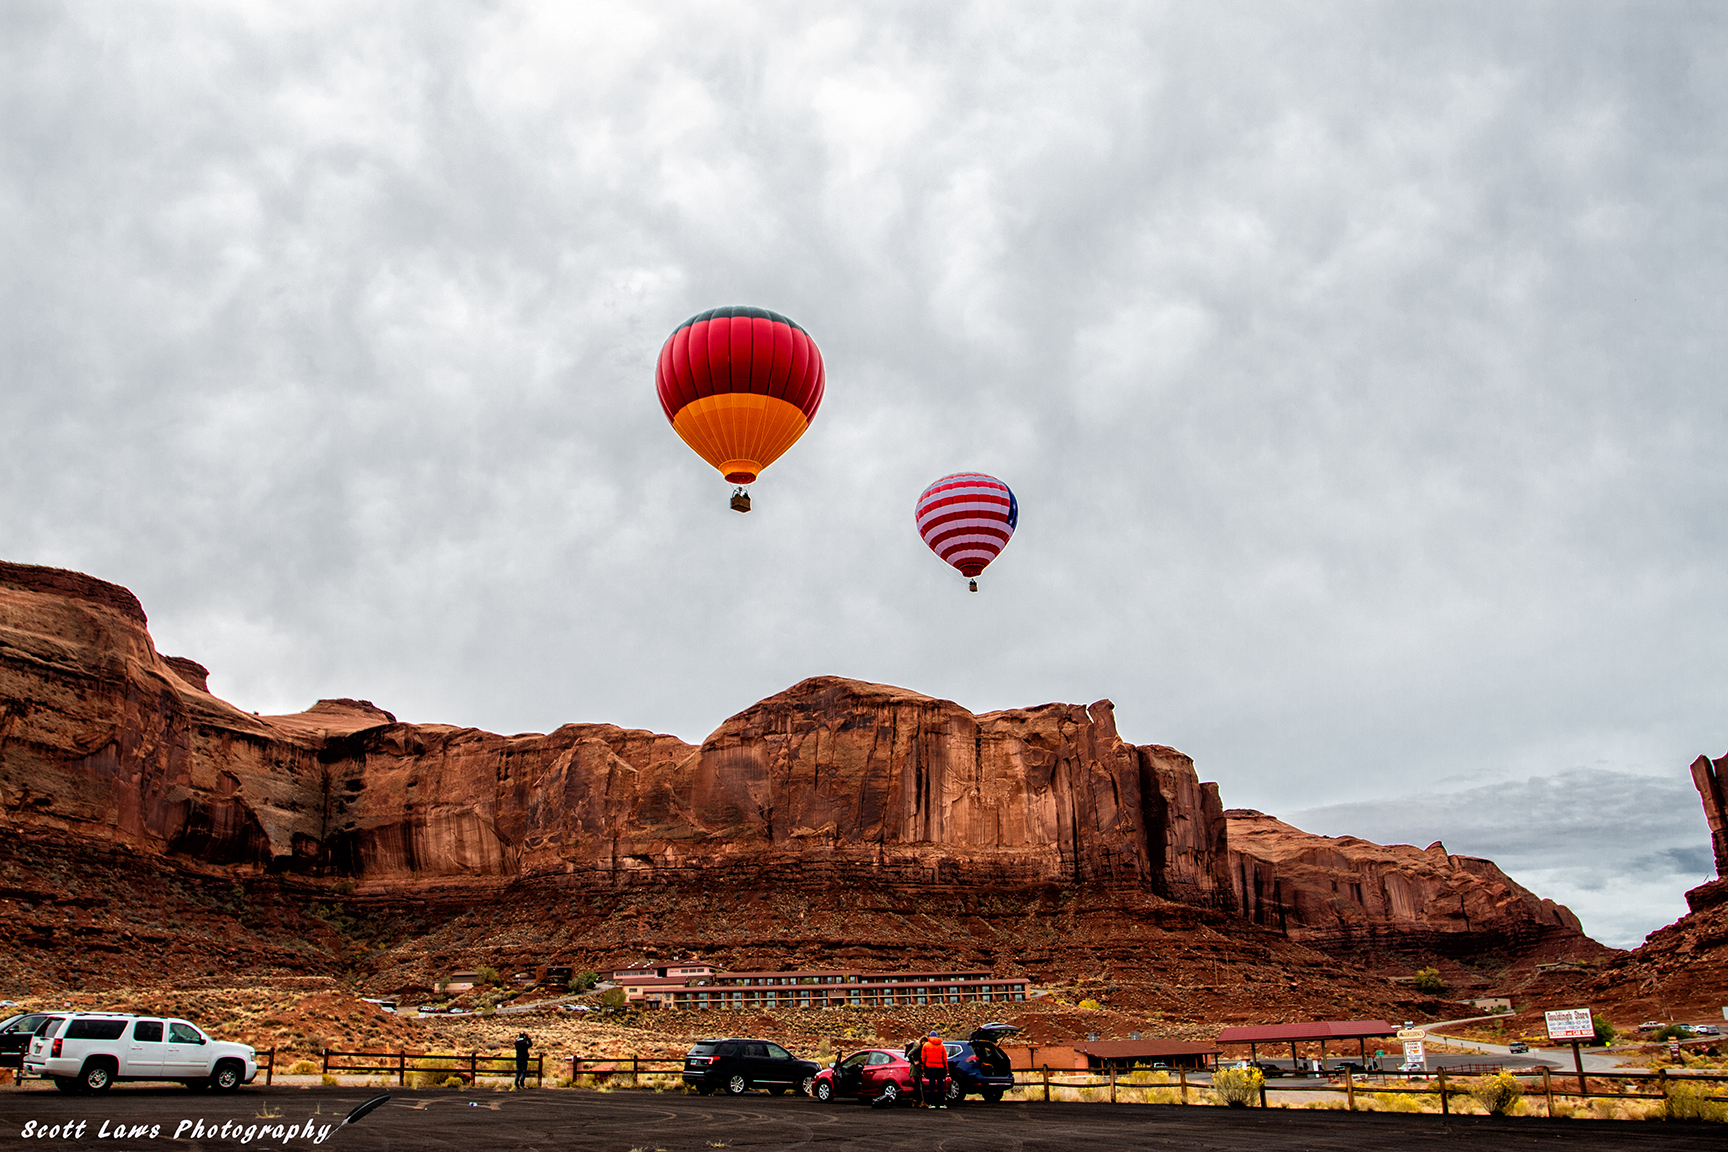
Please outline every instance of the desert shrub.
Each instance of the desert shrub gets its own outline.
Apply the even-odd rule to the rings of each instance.
[[[1616,1030],[1610,1022],[1600,1015],[1593,1015],[1592,1020],[1595,1030],[1595,1034],[1590,1042],[1591,1044],[1607,1046],[1612,1043],[1617,1034]]]
[[[414,1062],[414,1071],[409,1072],[408,1081],[412,1087],[427,1087],[440,1086],[446,1082],[449,1074],[456,1066],[455,1061],[448,1059],[422,1058]]]
[[[1720,1087],[1713,1089],[1706,1084],[1673,1079],[1668,1082],[1667,1097],[1668,1109],[1673,1118],[1728,1122],[1728,1097]]]
[[[464,1082],[461,1076],[453,1074],[442,1080],[442,1086],[447,1087],[460,1088],[464,1087]]]
[[[1653,1032],[1651,1039],[1658,1041],[1665,1041],[1671,1039],[1684,1039],[1688,1034],[1687,1030],[1680,1024],[1669,1024]]]
[[[1523,1087],[1516,1078],[1504,1071],[1491,1076],[1484,1077],[1470,1089],[1471,1096],[1493,1116],[1510,1115],[1523,1093]]]
[[[483,966],[476,970],[477,977],[484,984],[495,985],[499,983],[500,979],[500,974],[495,968]]]
[[[1418,991],[1434,994],[1441,993],[1447,989],[1438,969],[1430,966],[1420,969],[1415,973],[1414,986]]]
[[[325,1086],[336,1086],[339,1082],[336,1076],[331,1074],[326,1073],[321,1076],[321,1083]]]
[[[1212,1081],[1213,1090],[1229,1107],[1244,1107],[1258,1101],[1264,1078],[1263,1074],[1256,1068],[1233,1068],[1222,1070],[1214,1074]]]
[[[1088,998],[1080,1001],[1077,1007],[1087,1010],[1098,1010],[1102,1008],[1102,1004],[1098,1000]]]
[[[287,1070],[288,1074],[297,1075],[307,1075],[319,1073],[321,1069],[320,1065],[310,1060],[302,1059],[291,1065]]]

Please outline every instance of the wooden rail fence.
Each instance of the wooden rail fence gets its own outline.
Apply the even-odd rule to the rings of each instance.
[[[479,1075],[515,1076],[516,1056],[485,1056],[474,1053],[396,1052],[378,1052],[325,1050],[322,1054],[322,1071],[324,1075],[384,1073],[396,1075],[399,1085],[405,1085],[409,1073],[435,1074],[441,1072],[461,1077],[466,1083],[473,1083]],[[527,1062],[527,1076],[532,1077],[537,1087],[542,1085],[543,1057],[531,1054]],[[419,1061],[441,1061],[445,1064],[421,1065]],[[372,1062],[354,1064],[355,1060]]]

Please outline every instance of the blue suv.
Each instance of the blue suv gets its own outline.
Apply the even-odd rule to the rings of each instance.
[[[948,1086],[944,1103],[953,1106],[961,1104],[969,1094],[980,1096],[988,1103],[998,1103],[1015,1082],[1010,1060],[999,1044],[1000,1040],[1019,1031],[1017,1026],[999,1022],[986,1024],[973,1031],[966,1041],[945,1041],[948,1058]],[[922,1042],[914,1040],[906,1049],[907,1059],[918,1067],[917,1051]]]

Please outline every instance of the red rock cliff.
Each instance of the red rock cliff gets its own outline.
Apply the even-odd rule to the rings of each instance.
[[[1488,861],[1309,835],[1258,813],[1224,813],[1215,784],[1200,782],[1191,759],[1169,747],[1126,745],[1117,734],[1111,702],[1047,705],[975,715],[955,704],[902,689],[831,677],[809,679],[730,718],[698,748],[670,736],[591,723],[513,737],[436,724],[407,724],[365,700],[324,700],[300,715],[255,717],[208,694],[202,665],[155,653],[142,610],[128,591],[75,573],[0,564],[0,804],[11,827],[163,854],[195,868],[355,878],[365,893],[490,886],[539,876],[584,888],[730,880],[832,890],[850,878],[897,886],[1079,886],[1127,889],[1242,915],[1299,939],[1341,943],[1387,936],[1522,939],[1552,931],[1578,935],[1571,913],[1518,887]]]
[[[1509,878],[1491,860],[1448,854],[1439,841],[1422,850],[1410,845],[1380,845],[1354,837],[1325,837],[1311,834],[1257,811],[1234,809],[1228,812],[1231,875],[1238,907],[1247,919],[1317,946],[1356,946],[1396,939],[1444,948],[1450,944],[1469,950],[1507,943],[1526,943],[1544,937],[1577,941],[1586,953],[1600,951],[1568,908],[1538,897]]]
[[[722,868],[821,883],[860,870],[903,884],[1123,884],[1199,904],[1228,903],[1223,820],[1215,786],[1200,784],[1189,759],[1167,748],[1136,748],[1119,740],[1110,702],[1018,709],[975,716],[955,704],[901,689],[828,677],[806,681],[731,718],[698,749],[667,736],[603,725],[569,725],[548,734],[505,736],[448,726],[405,724],[365,701],[323,701],[298,716],[253,717],[207,694],[202,665],[156,654],[137,603],[125,590],[73,573],[0,565],[0,799],[12,824],[110,841],[217,865],[349,875],[370,886],[555,874],[590,883],[649,882]]]

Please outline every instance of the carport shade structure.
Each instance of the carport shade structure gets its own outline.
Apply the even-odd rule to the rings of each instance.
[[[1252,1059],[1258,1061],[1257,1048],[1259,1043],[1289,1043],[1293,1066],[1298,1062],[1296,1044],[1303,1041],[1319,1041],[1322,1064],[1326,1058],[1325,1047],[1327,1040],[1357,1039],[1362,1059],[1366,1061],[1365,1044],[1366,1038],[1382,1038],[1396,1035],[1397,1027],[1382,1020],[1358,1020],[1354,1021],[1329,1021],[1229,1027],[1222,1029],[1217,1038],[1216,1044],[1249,1044]]]
[[[1215,1062],[1220,1050],[1212,1045],[1168,1039],[1151,1039],[1139,1041],[1109,1041],[1073,1043],[1073,1049],[1087,1058],[1089,1067],[1126,1069],[1157,1063],[1169,1063],[1172,1067],[1203,1069]]]

